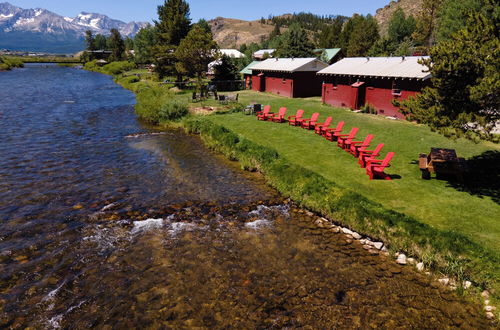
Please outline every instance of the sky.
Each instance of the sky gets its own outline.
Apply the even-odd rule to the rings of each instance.
[[[271,15],[278,15],[296,12],[310,12],[321,15],[341,15],[350,16],[355,13],[364,14],[375,14],[376,10],[388,4],[391,0],[266,0],[186,0],[190,5],[192,19],[197,22],[201,17],[208,20],[219,16],[247,20],[254,20]],[[82,11],[104,14],[114,19],[125,21],[143,21],[147,22],[157,18],[156,10],[158,5],[164,4],[164,0],[40,0],[0,0],[25,9],[32,8],[44,8],[63,16],[74,17]]]

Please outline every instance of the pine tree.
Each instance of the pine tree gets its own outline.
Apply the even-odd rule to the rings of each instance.
[[[464,29],[453,35],[451,40],[443,42],[430,49],[431,59],[423,62],[429,67],[433,77],[432,87],[424,89],[423,93],[416,98],[405,101],[400,104],[403,113],[409,114],[411,118],[427,124],[433,128],[448,135],[467,133],[466,136],[471,137],[479,135],[487,139],[493,138],[490,132],[500,118],[500,41],[498,33],[498,9],[494,0],[485,0],[486,4],[481,12],[477,12],[470,16]]]
[[[201,81],[203,73],[207,71],[208,64],[214,60],[214,55],[218,47],[211,34],[206,32],[202,27],[195,25],[188,34],[181,42],[175,52],[175,56],[178,62],[176,64],[176,69],[178,73],[194,77]]]
[[[435,35],[437,23],[437,19],[438,11],[442,4],[444,0],[423,0],[422,7],[417,17],[416,31],[413,34],[413,38],[417,44],[425,47],[430,48],[435,42]]]
[[[136,63],[140,63],[143,64],[148,63],[152,63],[154,59],[153,54],[153,47],[156,45],[157,36],[154,26],[149,25],[139,30],[134,39],[134,48],[135,54],[134,58]]]
[[[438,42],[449,40],[452,35],[461,29],[466,25],[468,14],[480,11],[483,4],[483,0],[444,0],[444,1],[438,12],[436,38]]]
[[[85,33],[85,36],[86,50],[91,51],[95,51],[96,49],[95,43],[95,39],[91,30],[87,30]]]
[[[356,22],[350,35],[350,36],[347,48],[347,55],[352,57],[353,56],[366,56],[369,52],[369,51],[379,38],[378,25],[376,21],[371,15],[367,15],[366,18],[364,17]]]
[[[96,50],[106,50],[108,49],[107,44],[107,37],[101,34],[97,34],[95,37],[95,44]]]
[[[214,66],[214,80],[225,81],[236,80],[238,76],[238,69],[235,64],[233,59],[226,55],[222,55],[217,65]]]
[[[111,60],[114,61],[119,61],[123,59],[124,58],[125,46],[124,40],[122,38],[118,30],[116,29],[111,29],[111,36],[109,37],[109,41],[110,49],[112,53],[111,56]]]
[[[284,36],[283,43],[276,51],[277,56],[280,57],[290,58],[291,57],[298,58],[309,57],[313,56],[314,45],[311,42],[305,30],[298,25],[294,23],[290,28]]]
[[[155,22],[159,37],[159,42],[164,45],[169,45],[178,46],[182,39],[186,37],[191,27],[190,12],[189,4],[183,0],[166,0],[163,5],[158,6],[158,12],[159,20]]]
[[[338,17],[330,24],[325,25],[321,31],[318,34],[316,38],[320,48],[337,48],[341,47],[341,37],[342,29],[344,22],[343,17]]]
[[[415,19],[410,15],[407,19],[405,14],[401,8],[398,8],[394,13],[389,21],[388,34],[390,40],[398,44],[402,42],[406,39],[411,37],[416,27],[416,23]]]
[[[157,44],[153,49],[153,53],[155,57],[156,71],[161,79],[170,74],[176,74],[178,81],[181,77],[177,73],[175,67],[175,58],[174,53],[176,48],[187,35],[190,30],[191,25],[189,5],[183,0],[166,0],[163,5],[158,6],[158,12],[159,20],[155,21],[155,25],[157,33]]]

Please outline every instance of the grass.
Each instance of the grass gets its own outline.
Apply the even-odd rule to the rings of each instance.
[[[454,141],[432,132],[427,127],[406,122],[389,120],[379,116],[353,113],[344,109],[338,109],[321,105],[319,98],[301,99],[289,99],[245,91],[241,94],[243,104],[253,101],[272,105],[273,110],[285,105],[292,113],[301,107],[307,116],[317,111],[321,114],[320,119],[333,115],[334,122],[345,120],[345,131],[355,126],[360,128],[358,136],[363,137],[370,133],[375,135],[372,145],[385,142],[383,152],[392,151],[397,152],[391,167],[387,172],[402,177],[390,182],[368,180],[365,170],[360,168],[353,157],[338,148],[334,144],[319,137],[312,132],[297,128],[265,122],[258,122],[254,117],[235,114],[209,118],[215,123],[222,125],[252,141],[272,148],[291,162],[313,171],[343,187],[349,188],[386,207],[413,217],[424,223],[441,230],[448,230],[465,235],[473,241],[484,246],[498,257],[500,250],[500,225],[498,221],[500,214],[500,205],[488,196],[476,196],[453,188],[448,182],[434,179],[428,181],[421,178],[417,162],[419,153],[429,152],[431,147],[455,148],[459,156],[469,158],[491,150],[500,151],[498,145],[487,143],[476,144],[464,139]]]

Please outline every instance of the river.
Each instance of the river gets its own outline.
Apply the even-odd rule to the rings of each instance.
[[[208,151],[197,137],[188,135],[179,130],[159,131],[138,121],[133,113],[134,95],[113,83],[110,77],[81,70],[50,65],[29,65],[23,69],[0,73],[0,328],[150,328],[372,328],[444,328],[448,327],[487,328],[480,306],[432,282],[431,278],[364,249],[341,234],[316,225],[318,218],[279,197],[258,175],[241,171],[238,165]]]

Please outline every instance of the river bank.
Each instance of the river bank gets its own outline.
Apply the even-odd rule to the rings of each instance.
[[[239,160],[243,168],[262,172],[269,184],[286,196],[290,197],[300,205],[365,235],[384,241],[392,253],[403,252],[408,256],[422,261],[426,268],[441,277],[451,277],[461,293],[465,283],[473,282],[473,292],[480,293],[486,289],[492,292],[487,302],[498,301],[498,256],[477,242],[446,227],[439,228],[425,223],[416,218],[394,210],[373,200],[365,195],[347,188],[313,170],[282,156],[283,148],[279,153],[272,147],[265,147],[256,142],[256,137],[247,131],[258,132],[270,141],[274,138],[270,134],[283,137],[283,129],[278,133],[268,126],[261,130],[248,122],[248,118],[236,114],[227,116],[208,116],[189,118],[180,123],[190,132],[200,134],[206,145],[224,154],[230,159]],[[128,78],[115,77],[117,82],[136,93],[150,83]],[[260,95],[248,94],[243,96],[244,101],[260,101],[270,104],[285,104],[292,101]],[[187,99],[187,94],[173,95],[172,98]],[[279,137],[273,144],[277,147],[281,143]],[[310,105],[311,101],[298,101]],[[168,88],[164,86],[165,92],[169,93]],[[287,144],[286,137],[281,140]],[[249,125],[246,130],[242,125]]]

